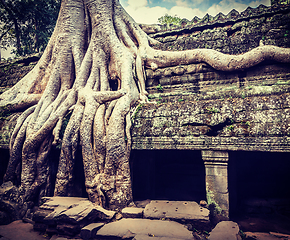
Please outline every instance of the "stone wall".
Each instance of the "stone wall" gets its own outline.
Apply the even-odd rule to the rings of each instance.
[[[218,71],[204,63],[194,64],[146,71],[147,79],[147,89],[150,101],[156,103],[139,105],[133,117],[134,123],[132,131],[133,141],[133,149],[172,149],[213,150],[276,151],[289,151],[290,136],[289,113],[289,99],[290,69],[289,64],[281,64],[276,62],[268,61],[243,71],[228,72]],[[244,53],[261,44],[271,44],[283,47],[290,47],[290,39],[288,35],[290,28],[290,5],[273,4],[270,8],[262,5],[254,9],[249,7],[243,12],[239,13],[233,9],[227,16],[220,14],[214,17],[207,15],[202,19],[194,18],[190,21],[183,20],[182,26],[170,26],[147,26],[143,26],[150,36],[162,42],[155,47],[165,50],[179,50],[199,48],[211,48],[224,53],[235,54]]]
[[[6,90],[14,85],[21,79],[29,72],[31,71],[36,64],[39,59],[41,55],[41,53],[31,55],[12,60],[0,62],[0,94]]]
[[[283,195],[270,194],[276,183],[281,185],[279,168],[289,168],[287,162],[290,150],[290,93],[290,65],[267,61],[243,71],[228,72],[218,71],[203,63],[146,71],[147,77],[147,89],[151,103],[138,105],[133,116],[134,123],[132,129],[133,149],[144,150],[176,149],[181,151],[186,150],[197,150],[201,153],[205,168],[206,190],[207,202],[215,205],[218,212],[225,217],[229,216],[230,212],[255,213],[261,211],[261,206],[272,201],[276,204],[275,208],[271,204],[266,206],[268,213],[282,209],[284,214],[289,213],[289,204],[285,207],[284,201],[289,202],[290,191],[277,191]],[[255,9],[249,8],[241,13],[233,10],[226,16],[219,14],[214,17],[207,15],[202,19],[195,18],[191,21],[184,20],[180,26],[146,26],[148,33],[160,42],[155,48],[169,51],[202,48],[209,48],[228,54],[237,54],[244,53],[262,44],[269,44],[290,48],[290,10],[289,5],[276,3],[269,7],[261,5]],[[238,158],[239,169],[230,165],[238,160],[233,156],[240,155],[238,151],[249,152],[269,152],[278,156],[276,152],[283,154],[282,165],[273,169],[271,185],[255,181],[255,192],[265,191],[269,193],[267,198],[259,196],[254,199],[254,195],[248,194],[240,190],[248,187],[240,184],[245,182],[245,178],[232,178],[233,168],[239,177],[244,169],[250,168],[242,158]],[[289,184],[289,178],[283,178],[285,185]],[[260,158],[256,166],[264,165]],[[181,161],[178,156],[175,161]],[[278,202],[273,197],[280,198]],[[259,171],[256,167],[253,172]],[[274,164],[274,159],[269,159]]]
[[[289,117],[290,96],[289,91],[290,70],[287,65],[279,64],[267,64],[258,66],[242,72],[228,73],[216,71],[209,68],[202,70],[199,65],[194,67],[200,70],[196,73],[187,73],[188,69],[195,66],[187,66],[185,74],[166,77],[164,73],[158,78],[149,79],[148,83],[157,81],[156,86],[148,87],[150,101],[156,103],[140,105],[134,116],[134,125],[132,130],[133,142],[133,148],[138,149],[200,149],[267,151],[289,151],[290,132]],[[175,69],[165,69],[164,72],[170,72],[174,73]]]
[[[206,192],[208,203],[214,203],[223,215],[228,217],[229,213],[228,171],[229,151],[248,151],[281,152],[290,153],[290,64],[283,64],[271,61],[266,61],[254,67],[241,71],[229,72],[217,71],[205,63],[193,64],[146,71],[147,79],[146,88],[149,93],[150,103],[136,105],[132,115],[133,124],[132,129],[133,150],[159,150],[163,149],[190,150],[199,150],[205,167],[206,187]],[[249,7],[242,13],[233,10],[227,15],[219,14],[214,17],[207,15],[201,19],[195,17],[191,21],[183,20],[180,26],[140,25],[148,34],[160,42],[153,48],[171,51],[201,48],[210,48],[228,54],[238,54],[246,52],[262,44],[271,44],[282,47],[290,47],[290,6],[286,4],[282,5],[274,4],[270,7],[260,6],[254,9]],[[40,56],[0,64],[0,88],[5,89],[10,87],[33,68]],[[18,113],[8,116],[0,116],[0,148],[8,148],[10,136]]]
[[[205,15],[202,19],[195,17],[190,21],[184,19],[180,26],[176,25],[166,26],[168,25],[153,25],[149,26],[143,25],[143,29],[152,37],[161,42],[156,47],[165,50],[182,50],[200,48],[207,48],[214,49],[221,52],[229,54],[237,54],[246,52],[253,48],[258,47],[261,41],[267,45],[274,45],[282,47],[290,47],[290,40],[289,36],[290,32],[290,8],[289,4],[273,4],[270,8],[262,5],[256,8],[249,7],[244,11],[240,13],[234,9],[226,15],[220,13],[215,16]]]

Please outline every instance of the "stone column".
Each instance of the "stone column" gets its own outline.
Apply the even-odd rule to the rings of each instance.
[[[202,158],[204,162],[205,166],[206,178],[206,188],[207,200],[208,204],[215,204],[218,211],[221,215],[227,218],[229,217],[229,203],[228,180],[228,151],[219,151],[203,150],[202,153]]]

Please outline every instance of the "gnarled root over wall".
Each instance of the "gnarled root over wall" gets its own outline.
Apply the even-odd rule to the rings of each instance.
[[[12,181],[19,186],[25,200],[37,203],[41,197],[49,194],[48,186],[52,186],[48,156],[53,145],[61,144],[61,150],[54,190],[55,195],[66,196],[71,194],[77,148],[81,147],[83,160],[86,190],[90,200],[104,207],[113,208],[123,207],[132,201],[132,192],[129,162],[131,146],[130,127],[131,129],[130,109],[137,100],[146,102],[145,77],[144,67],[155,69],[162,67],[199,62],[206,62],[218,70],[229,71],[251,67],[266,59],[271,59],[283,62],[290,62],[290,50],[272,46],[262,46],[242,55],[226,55],[210,49],[199,49],[176,52],[163,52],[149,47],[157,41],[147,36],[121,6],[117,0],[63,0],[55,30],[42,57],[32,71],[12,88],[0,96],[0,106],[9,106],[10,110],[23,111],[13,132],[10,143],[10,159],[5,176],[3,181]],[[60,133],[65,125],[65,133]]]

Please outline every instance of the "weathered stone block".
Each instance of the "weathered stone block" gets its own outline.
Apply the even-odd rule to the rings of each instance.
[[[100,229],[97,233],[97,237],[108,237],[106,238],[112,237],[127,238],[136,236],[140,235],[144,236],[148,236],[156,238],[163,237],[166,239],[174,238],[179,239],[194,239],[190,231],[183,225],[176,222],[170,221],[166,221],[143,219],[121,219],[120,221],[107,224]]]
[[[165,85],[170,85],[171,81],[172,80],[168,77],[164,77],[160,79],[159,80],[159,81],[162,86]]]
[[[69,197],[48,197],[43,199],[45,202],[34,215],[33,219],[35,222],[35,226],[36,228],[42,224],[46,225],[45,229],[52,233],[52,232],[56,231],[62,234],[68,234],[72,236],[80,232],[81,228],[86,225],[93,222],[97,219],[105,220],[109,220],[113,218],[115,214],[115,211],[106,210],[101,207],[94,204],[85,198]]]
[[[104,226],[104,223],[92,223],[88,225],[81,229],[81,235],[82,239],[88,240],[87,239],[93,238],[95,237],[97,232],[100,228]]]
[[[207,200],[209,204],[214,204],[221,215],[225,217],[229,217],[229,203],[228,180],[228,175],[227,171],[228,159],[228,152],[224,151],[202,151],[202,157],[205,165],[206,177],[206,186]]]
[[[209,238],[209,240],[241,240],[241,238],[239,234],[239,227],[237,223],[230,221],[223,221],[219,223],[218,223],[215,228],[211,231]]]
[[[0,210],[4,212],[8,219],[4,219],[10,222],[21,218],[25,215],[26,211],[27,211],[28,203],[23,204],[23,197],[21,196],[19,191],[17,187],[13,185],[13,183],[9,181],[4,183],[0,186]]]
[[[81,229],[79,225],[67,224],[61,224],[57,225],[56,229],[58,233],[66,235],[73,236],[79,233]]]
[[[47,224],[41,223],[35,223],[33,224],[33,228],[35,231],[44,232],[45,232],[48,226]]]
[[[45,208],[49,208],[54,207],[54,211],[49,214],[49,215],[45,217],[44,222],[48,222],[54,219],[54,220],[68,223],[72,224],[90,222],[94,221],[96,219],[102,219],[106,220],[111,219],[115,215],[115,211],[106,210],[101,207],[94,204],[85,198],[65,197],[52,197],[47,199],[49,200],[43,204],[39,209]]]
[[[144,212],[144,217],[146,218],[159,219],[165,218],[172,219],[182,219],[199,221],[204,222],[208,222],[209,220],[209,210],[200,206],[195,202],[189,201],[152,201],[147,205],[146,206]]]
[[[144,208],[128,207],[123,209],[122,210],[122,216],[125,218],[142,218],[144,210]]]
[[[33,214],[32,220],[36,222],[43,222],[43,221],[47,216],[53,212],[53,210],[39,209]]]

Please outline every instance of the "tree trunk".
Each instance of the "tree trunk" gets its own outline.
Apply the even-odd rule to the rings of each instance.
[[[146,101],[145,79],[144,66],[154,69],[171,65],[184,64],[203,61],[218,69],[227,71],[250,67],[268,58],[290,63],[290,51],[272,46],[259,47],[246,54],[237,56],[224,55],[213,50],[199,49],[181,52],[163,52],[152,49],[149,44],[154,43],[140,28],[124,10],[117,0],[63,0],[55,29],[41,59],[31,72],[12,88],[0,96],[0,106],[8,106],[9,110],[26,109],[18,119],[10,143],[10,159],[4,179],[6,181],[12,181],[17,184],[18,175],[16,169],[21,165],[21,176],[20,189],[26,201],[32,201],[37,202],[45,192],[49,174],[47,158],[52,145],[61,143],[61,150],[54,194],[61,196],[69,195],[72,183],[76,149],[81,145],[83,160],[86,190],[91,201],[102,206],[115,209],[123,207],[132,201],[132,192],[129,163],[129,158],[131,147],[130,126],[131,128],[130,109],[137,100]],[[118,81],[118,89],[114,92],[110,87],[110,81]],[[66,125],[62,140],[60,138],[60,130]]]

